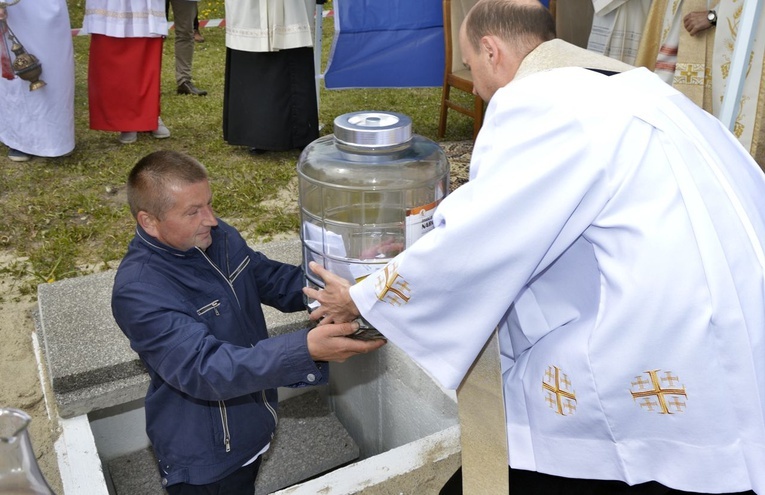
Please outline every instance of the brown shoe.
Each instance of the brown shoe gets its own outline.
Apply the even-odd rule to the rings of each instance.
[[[201,43],[205,41],[205,39],[201,34],[199,30],[200,29],[195,29],[194,32],[194,41],[198,43]]]
[[[178,86],[177,91],[178,94],[193,95],[199,96],[203,96],[207,95],[207,91],[196,88],[190,81],[187,81]]]

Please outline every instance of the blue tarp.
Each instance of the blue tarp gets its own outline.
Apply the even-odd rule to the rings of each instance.
[[[444,72],[444,46],[442,0],[334,0],[334,21],[335,33],[329,60],[324,76],[326,89],[334,89],[376,87],[434,87],[442,85]]]
[[[444,58],[442,0],[334,0],[334,15],[335,33],[329,62],[324,76],[326,88],[333,89],[367,87],[418,87],[441,86],[443,82]]]

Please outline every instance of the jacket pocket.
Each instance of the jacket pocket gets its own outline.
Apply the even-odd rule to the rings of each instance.
[[[220,316],[220,312],[219,309],[221,305],[220,301],[221,300],[217,299],[201,307],[196,310],[198,315],[202,316],[211,311],[213,311],[215,316]]]

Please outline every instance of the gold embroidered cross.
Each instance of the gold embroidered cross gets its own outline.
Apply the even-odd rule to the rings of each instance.
[[[554,409],[556,413],[565,416],[573,414],[576,409],[576,397],[574,392],[570,391],[571,383],[566,374],[562,372],[557,366],[549,366],[545,372],[545,378],[543,381],[543,387],[548,393],[545,399],[551,409]]]
[[[660,378],[658,374],[660,370],[645,371],[649,375],[650,381],[646,381],[640,376],[636,376],[636,381],[631,383],[633,387],[637,387],[639,391],[631,391],[634,400],[644,399],[638,403],[650,412],[659,407],[659,414],[674,414],[670,410],[670,406],[674,408],[677,412],[682,412],[687,403],[680,401],[680,396],[687,398],[687,394],[684,387],[676,387],[675,383],[680,379],[676,376],[672,376],[671,371],[664,372],[665,376]],[[666,382],[669,388],[662,388],[661,382]],[[646,385],[653,387],[647,390]]]
[[[689,64],[678,63],[676,67],[675,77],[673,82],[677,82],[686,84],[690,84],[693,79],[698,75],[691,65]]]
[[[397,270],[398,266],[394,261],[385,266],[380,272],[376,281],[376,287],[377,297],[380,301],[384,301],[395,306],[400,306],[407,303],[411,296],[411,289],[407,281],[400,277]]]

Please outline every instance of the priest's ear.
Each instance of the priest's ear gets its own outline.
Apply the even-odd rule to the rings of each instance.
[[[486,57],[486,60],[492,65],[497,64],[499,47],[496,37],[490,35],[486,35],[481,38],[480,43],[480,57]]]
[[[158,228],[157,227],[159,220],[157,217],[141,209],[136,216],[137,223],[142,227],[144,231],[153,237],[157,237]]]
[[[481,38],[480,43],[481,56],[486,57],[485,59],[494,70],[494,72],[503,72],[503,68],[519,64],[521,59],[513,46],[496,36],[491,35],[487,35]]]
[[[489,63],[495,77],[499,78],[499,83],[503,86],[513,79],[521,63],[528,52],[524,52],[524,46],[521,40],[507,41],[496,36],[488,35],[481,38],[481,55],[486,57],[486,61]]]

